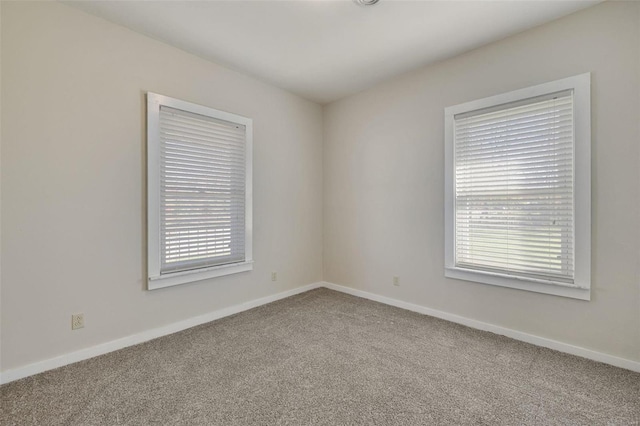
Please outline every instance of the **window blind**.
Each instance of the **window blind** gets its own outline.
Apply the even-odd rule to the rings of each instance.
[[[455,196],[455,267],[489,273],[504,274],[571,284],[574,278],[574,148],[573,91],[569,90],[454,116]]]
[[[160,106],[159,122],[160,140],[160,274],[241,262],[245,260],[245,160],[246,130],[245,126],[165,106]]]

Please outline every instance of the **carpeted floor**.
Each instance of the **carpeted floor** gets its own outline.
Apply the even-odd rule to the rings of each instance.
[[[440,320],[324,289],[318,289],[156,340],[8,384],[0,387],[0,425],[85,425],[154,424],[243,425],[375,425],[440,425],[463,424],[510,425],[537,424],[590,425],[638,425],[640,421],[640,374],[575,357]]]

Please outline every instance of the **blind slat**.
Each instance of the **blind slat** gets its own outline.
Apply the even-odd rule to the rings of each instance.
[[[244,261],[245,219],[245,127],[240,125],[167,107],[161,106],[160,113],[160,219],[161,273],[166,273]]]
[[[553,97],[539,98],[482,112],[454,117],[455,195],[455,251],[456,265],[485,272],[498,271],[525,276],[557,277],[572,283],[574,272],[574,232],[573,97],[572,92],[564,92]]]

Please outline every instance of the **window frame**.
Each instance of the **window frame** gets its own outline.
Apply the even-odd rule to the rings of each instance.
[[[147,286],[148,290],[158,289],[253,270],[252,243],[252,168],[253,160],[252,156],[253,128],[252,119],[185,101],[154,93],[148,91],[147,96],[147,276]],[[241,125],[246,126],[245,153],[245,260],[240,262],[161,274],[160,195],[160,106],[169,107]]]
[[[460,104],[445,108],[444,118],[445,178],[445,277],[474,282],[590,301],[591,293],[591,115],[590,72],[579,75]],[[454,119],[455,115],[506,104],[566,90],[573,90],[574,102],[574,211],[574,243],[575,257],[574,284],[569,284],[551,280],[537,279],[513,275],[508,273],[491,273],[456,267],[455,261],[455,144]]]

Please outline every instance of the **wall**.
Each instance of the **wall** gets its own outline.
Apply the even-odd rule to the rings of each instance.
[[[314,282],[322,279],[322,111],[321,106],[59,3],[2,2],[2,150],[1,177],[2,185],[1,358],[3,371]],[[145,91],[151,91],[250,117],[254,119],[254,271],[151,292],[145,290]],[[86,328],[71,332],[70,314],[84,311]],[[270,282],[270,271],[278,271],[278,282]]]
[[[320,280],[324,253],[324,280],[631,359],[640,360],[640,124],[640,61],[640,4],[608,2],[552,23],[400,77],[362,93],[321,108],[298,97],[58,3],[2,2],[1,26],[0,179],[1,184],[0,370],[4,371]],[[587,71],[593,72],[593,301],[586,302],[444,279],[443,269],[443,107]],[[145,291],[144,92],[154,91],[254,118],[254,164],[255,270],[249,273],[151,292]],[[86,329],[70,331],[70,315],[79,311],[86,314]],[[270,271],[279,271],[279,282],[270,282]],[[391,276],[400,275],[400,287],[391,286]]]
[[[640,59],[638,45],[640,38],[640,2],[607,2],[559,20],[400,77],[366,91],[324,107],[324,280],[358,289],[636,361],[640,359],[640,274],[637,264],[640,251],[640,195],[639,132],[640,102]],[[592,71],[592,218],[592,302],[588,302],[444,278],[443,111],[444,107],[582,73]],[[392,276],[400,276],[400,287],[392,286]]]

